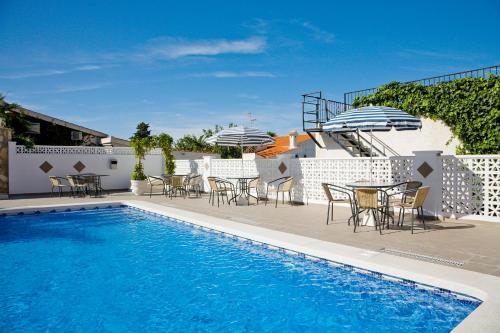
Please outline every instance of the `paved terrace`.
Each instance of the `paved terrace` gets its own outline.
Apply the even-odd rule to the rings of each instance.
[[[208,205],[208,197],[198,198],[176,198],[170,199],[160,195],[137,197],[128,192],[116,192],[102,198],[38,197],[20,197],[7,200],[0,200],[0,209],[12,207],[75,203],[97,201],[124,200],[130,199],[148,201],[163,205],[214,216],[238,222],[342,244],[377,251],[384,249],[391,249],[447,259],[463,263],[462,269],[500,276],[500,223],[472,221],[428,221],[428,231],[418,228],[413,236],[409,230],[392,229],[384,231],[382,236],[372,227],[360,227],[357,232],[353,233],[352,225],[348,226],[346,222],[350,212],[349,208],[338,206],[334,207],[334,219],[329,225],[325,224],[327,206],[314,204],[293,206],[279,204],[275,209],[274,204],[265,206],[263,202],[258,205],[245,206],[224,205],[220,207]],[[410,222],[407,216],[405,223]]]

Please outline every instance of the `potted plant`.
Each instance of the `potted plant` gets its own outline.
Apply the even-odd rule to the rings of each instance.
[[[133,171],[131,175],[131,189],[134,194],[139,196],[144,194],[147,190],[147,186],[146,175],[144,174],[143,161],[145,159],[145,155],[153,148],[153,140],[151,137],[147,137],[141,138],[135,137],[130,140],[130,144],[134,152],[136,159],[136,163],[134,167]]]

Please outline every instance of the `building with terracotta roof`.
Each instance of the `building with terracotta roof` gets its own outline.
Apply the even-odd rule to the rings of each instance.
[[[256,155],[265,158],[271,158],[288,155],[288,156],[297,158],[312,157],[316,157],[316,151],[315,144],[311,138],[307,133],[298,134],[296,130],[292,130],[288,135],[274,137],[275,141],[275,144],[267,145],[262,149],[256,152]]]

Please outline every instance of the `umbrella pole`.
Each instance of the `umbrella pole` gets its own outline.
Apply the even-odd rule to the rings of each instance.
[[[241,163],[242,173],[242,177],[244,177],[244,168],[243,153],[243,145],[241,145]]]
[[[371,128],[370,130],[370,184],[372,181],[372,167],[373,149],[373,141],[372,143],[373,138],[373,134]]]

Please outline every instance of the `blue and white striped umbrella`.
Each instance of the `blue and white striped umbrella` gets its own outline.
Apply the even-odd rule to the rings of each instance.
[[[421,120],[401,110],[390,107],[382,106],[366,106],[356,109],[352,109],[340,114],[323,125],[323,130],[333,132],[342,132],[359,130],[364,131],[387,131],[394,127],[397,130],[413,130],[420,129],[422,126]]]
[[[253,146],[257,146],[276,143],[274,139],[266,133],[254,128],[250,128],[241,126],[224,129],[220,131],[214,135],[206,139],[206,143],[222,146],[239,146],[244,147]]]

